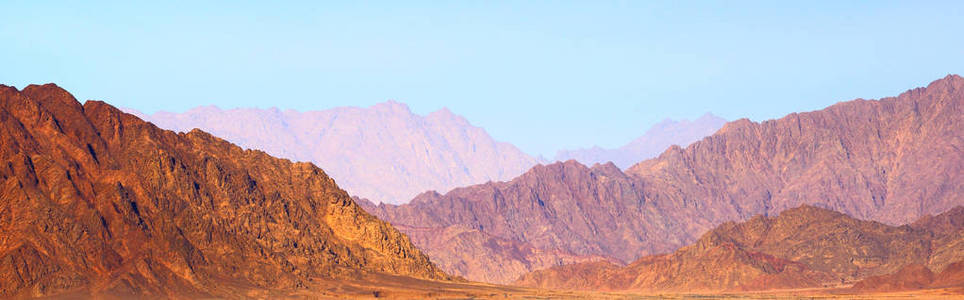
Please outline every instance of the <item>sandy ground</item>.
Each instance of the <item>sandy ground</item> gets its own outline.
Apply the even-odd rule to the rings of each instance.
[[[595,291],[556,291],[472,282],[445,282],[415,279],[407,277],[379,274],[348,281],[314,280],[314,284],[303,290],[278,290],[241,287],[237,286],[223,292],[233,295],[227,299],[435,299],[599,299],[603,300],[618,299],[964,299],[964,287],[949,289],[940,289],[870,294],[856,294],[846,288],[836,288],[801,290],[781,290],[760,292],[706,293],[599,292]],[[91,295],[88,291],[79,290],[75,292],[44,298],[46,299],[133,299],[129,296],[114,296],[101,294]],[[173,298],[184,298],[178,295]]]
[[[886,293],[857,294],[841,288],[831,289],[795,290],[736,293],[645,293],[619,292],[553,291],[470,282],[462,283],[440,282],[385,275],[377,275],[364,281],[350,282],[321,282],[307,291],[286,294],[286,298],[321,299],[964,299],[964,288],[927,290]],[[275,294],[266,297],[273,298],[281,295]]]

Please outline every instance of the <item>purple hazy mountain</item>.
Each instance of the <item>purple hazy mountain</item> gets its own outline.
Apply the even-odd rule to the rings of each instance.
[[[163,128],[186,132],[196,127],[244,147],[262,150],[272,155],[300,161],[310,161],[321,167],[351,194],[378,202],[402,203],[425,191],[434,190],[444,192],[456,187],[510,179],[533,167],[539,161],[510,144],[493,140],[483,129],[472,125],[465,119],[444,108],[424,116],[413,114],[405,104],[389,100],[367,108],[342,107],[319,111],[302,112],[291,110],[245,108],[225,110],[212,106],[197,107],[182,113],[159,112],[149,115],[127,110]]]
[[[592,165],[598,163],[612,162],[620,168],[625,169],[641,161],[656,157],[670,146],[677,145],[684,147],[714,133],[726,123],[724,119],[708,113],[693,121],[685,120],[678,121],[667,119],[653,126],[643,135],[623,146],[615,149],[607,149],[596,146],[588,149],[562,150],[557,153],[555,160],[560,161],[575,160],[587,165]]]

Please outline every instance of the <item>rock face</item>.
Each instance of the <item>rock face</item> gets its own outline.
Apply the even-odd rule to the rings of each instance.
[[[686,146],[714,133],[725,124],[726,120],[708,113],[693,121],[685,120],[678,121],[667,119],[653,126],[642,135],[624,146],[614,149],[607,149],[599,147],[584,149],[559,151],[556,155],[555,160],[559,161],[576,160],[583,164],[589,165],[600,163],[612,162],[622,169],[627,168],[643,160],[654,158],[671,146],[675,145]]]
[[[196,108],[183,113],[158,112],[152,115],[139,115],[144,119],[166,129],[185,132],[197,127],[246,148],[263,150],[271,155],[301,161],[310,161],[323,168],[343,187],[351,194],[377,202],[402,203],[424,191],[435,190],[444,192],[456,187],[508,179],[517,176],[539,162],[508,143],[494,141],[483,129],[471,125],[467,120],[444,109],[422,116],[414,114],[402,103],[390,101],[367,108],[345,107],[319,111],[281,111],[277,109],[242,109],[222,110],[212,106]]]
[[[551,268],[524,275],[515,283],[526,286],[560,289],[644,290],[655,291],[714,291],[812,288],[838,285],[897,271],[902,280],[899,286],[919,288],[929,286],[934,279],[925,263],[936,267],[933,257],[949,236],[961,237],[964,227],[959,227],[952,232],[935,232],[909,226],[895,227],[872,221],[861,221],[833,211],[810,206],[802,206],[784,211],[777,217],[758,216],[742,223],[728,222],[703,235],[698,241],[671,254],[644,257],[625,267],[587,263]],[[957,250],[964,250],[964,246],[959,245]],[[871,281],[888,279],[866,279]],[[917,266],[909,269],[903,266]]]
[[[241,297],[248,288],[290,289],[304,287],[315,279],[356,278],[365,274],[395,274],[433,280],[449,278],[395,229],[365,212],[320,169],[308,163],[294,163],[257,151],[245,150],[197,129],[185,134],[166,131],[96,100],[81,105],[67,92],[50,83],[42,86],[31,85],[22,90],[0,85],[0,158],[0,181],[0,298],[58,295],[120,295],[124,297]]]
[[[758,214],[771,215],[802,204],[813,204],[863,219],[901,225],[923,216],[937,214],[964,203],[964,127],[964,78],[952,74],[925,87],[911,90],[895,98],[843,102],[819,111],[795,114],[757,124],[744,119],[730,123],[715,134],[684,148],[672,146],[657,158],[641,162],[623,172],[613,164],[586,167],[574,161],[537,166],[514,180],[459,188],[444,194],[424,193],[405,205],[368,206],[367,210],[396,225],[442,228],[452,226],[471,228],[499,238],[525,243],[549,252],[559,250],[573,254],[602,256],[627,263],[644,255],[670,252],[697,239],[702,233],[724,222],[744,220]],[[414,238],[415,242],[448,271],[481,281],[486,277],[463,273],[449,266],[464,264],[475,255],[450,255],[451,248]],[[950,249],[945,255],[960,255]]]

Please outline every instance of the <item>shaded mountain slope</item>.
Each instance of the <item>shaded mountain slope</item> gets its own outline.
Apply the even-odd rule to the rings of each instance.
[[[571,255],[582,256],[597,256],[616,261],[632,261],[642,251],[655,253],[671,251],[687,239],[686,228],[695,225],[685,223],[687,219],[654,202],[645,202],[635,179],[627,176],[611,163],[590,168],[573,161],[544,166],[540,165],[510,182],[493,182],[481,185],[455,189],[445,195],[429,192],[416,197],[409,205],[397,206],[384,204],[376,206],[370,205],[366,209],[381,218],[387,219],[412,237],[414,242],[445,270],[472,280],[484,280],[498,277],[500,283],[508,282],[529,271],[565,263]],[[514,248],[535,247],[542,253],[558,253],[552,264],[533,264],[534,257],[511,255],[497,259],[530,267],[523,269],[499,270],[490,268],[482,272],[464,273],[453,266],[481,264],[472,260],[486,258],[489,253],[481,242],[487,240],[472,238],[468,235],[456,236],[444,244],[431,241],[434,237],[419,234],[409,229],[419,227],[446,231],[450,228],[465,228],[510,243]],[[454,253],[457,245],[475,245],[460,248],[466,252]],[[648,241],[667,241],[664,243],[652,243]]]
[[[263,150],[272,155],[299,161],[310,161],[321,167],[351,194],[379,202],[402,203],[427,190],[447,191],[456,187],[496,180],[506,180],[518,175],[539,162],[510,144],[495,141],[481,128],[473,126],[464,118],[444,109],[423,116],[412,113],[406,105],[398,102],[389,101],[366,108],[343,107],[326,110],[298,112],[293,110],[263,109],[239,109],[223,110],[212,106],[195,108],[183,113],[160,112],[140,117],[166,129],[187,132],[196,127],[246,148]]]
[[[833,211],[809,206],[803,206],[784,211],[776,217],[759,216],[742,223],[728,222],[703,235],[698,241],[671,254],[644,257],[625,267],[587,263],[556,267],[524,275],[516,283],[525,286],[561,289],[641,290],[655,291],[716,291],[815,288],[844,284],[897,271],[908,265],[917,265],[930,272],[924,264],[933,264],[931,258],[947,233],[933,232],[907,226],[895,227],[872,221],[861,221]],[[932,275],[926,275],[927,281],[933,280]]]
[[[573,161],[537,166],[511,181],[490,183],[455,189],[445,194],[424,193],[405,205],[370,206],[369,211],[392,224],[424,228],[460,225],[502,238],[527,243],[544,250],[560,250],[578,255],[598,255],[629,263],[643,255],[669,252],[697,239],[699,235],[724,222],[743,220],[759,214],[771,215],[802,204],[814,204],[856,217],[891,224],[903,224],[929,214],[938,214],[964,202],[964,113],[964,78],[952,75],[892,98],[843,102],[819,111],[792,114],[780,119],[758,123],[742,120],[731,122],[715,134],[684,148],[672,146],[657,158],[641,162],[623,172],[611,164],[587,167]],[[424,249],[432,257],[462,257],[440,253],[451,251],[443,245]],[[458,265],[461,261],[440,261],[439,265]],[[415,239],[417,245],[429,244]]]
[[[288,289],[308,287],[314,279],[356,278],[369,273],[386,273],[436,280],[448,278],[397,230],[363,211],[320,169],[312,165],[274,158],[260,151],[245,150],[198,130],[187,133],[168,132],[96,100],[81,105],[67,92],[52,84],[42,86],[32,85],[20,90],[0,85],[0,159],[0,263],[0,297],[56,295],[66,293],[152,297],[238,297],[249,289]]]

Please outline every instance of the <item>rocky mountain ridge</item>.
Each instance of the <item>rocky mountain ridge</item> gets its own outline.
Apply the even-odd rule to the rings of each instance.
[[[70,93],[52,84],[28,86],[22,90],[0,85],[0,185],[0,297],[39,297],[43,296],[176,298],[249,297],[251,291],[302,289],[324,280],[364,278],[365,274],[393,274],[428,280],[447,280],[451,278],[436,267],[396,229],[365,212],[320,169],[309,163],[293,163],[259,151],[245,150],[197,129],[183,134],[164,130],[97,100],[80,104]]]

